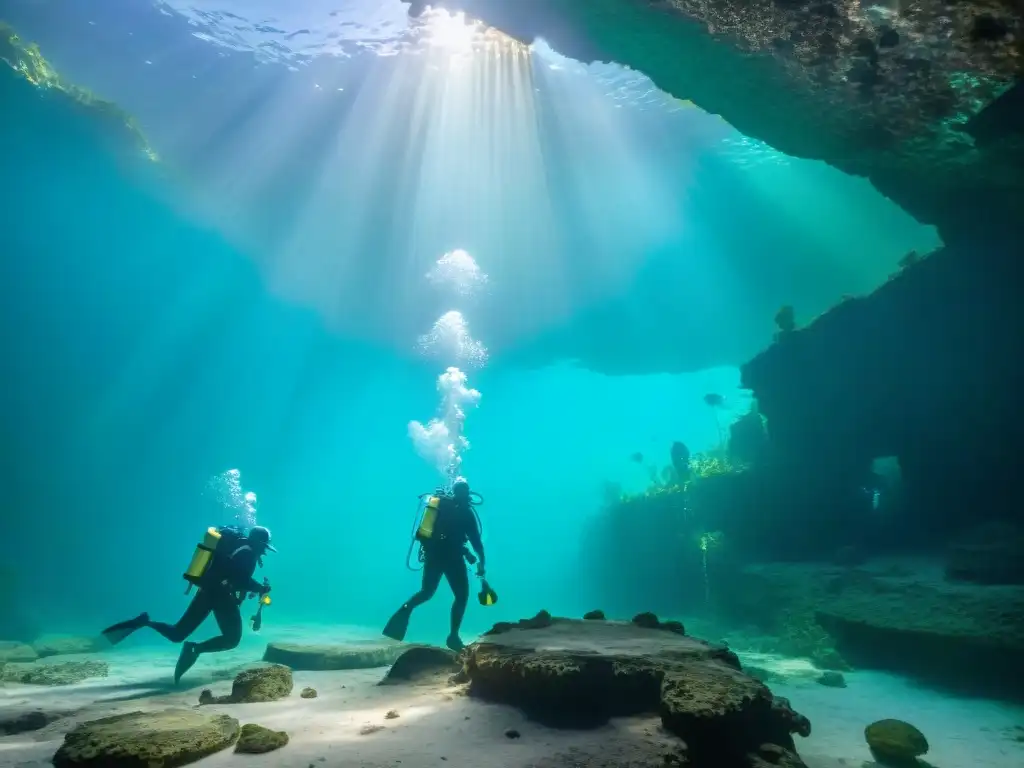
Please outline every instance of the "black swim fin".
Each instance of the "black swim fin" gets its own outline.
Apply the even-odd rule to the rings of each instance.
[[[149,617],[148,613],[143,613],[134,618],[111,626],[101,631],[102,636],[112,645],[116,645],[128,637],[138,629],[147,625],[149,621]]]
[[[382,632],[383,635],[397,641],[403,641],[407,632],[409,622],[411,615],[411,610],[403,606],[400,610],[395,613],[387,623]]]

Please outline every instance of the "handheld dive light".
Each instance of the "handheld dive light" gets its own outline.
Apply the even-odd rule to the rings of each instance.
[[[497,593],[493,590],[485,579],[481,579],[481,588],[478,594],[478,601],[483,606],[492,606],[497,603],[498,598]]]

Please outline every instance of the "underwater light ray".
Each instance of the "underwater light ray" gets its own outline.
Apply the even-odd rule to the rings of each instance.
[[[563,181],[576,216],[590,223],[589,237],[596,248],[586,267],[611,285],[626,277],[637,268],[646,250],[679,237],[686,224],[678,215],[678,208],[685,199],[693,167],[692,161],[669,168],[663,167],[661,157],[654,157],[631,123],[635,118],[623,110],[609,109],[611,100],[591,76],[558,66],[561,57],[539,45],[534,57],[534,81],[556,107],[545,112],[549,146],[561,156],[552,158],[563,170]],[[603,244],[621,242],[624,230],[631,233],[631,246],[627,253],[610,251]],[[616,190],[616,195],[608,196],[608,188]]]
[[[374,191],[394,176],[391,147],[409,143],[396,139],[409,131],[409,122],[402,116],[406,109],[409,83],[394,58],[381,58],[372,67],[337,132],[335,142],[321,162],[321,172],[310,188],[307,205],[297,215],[290,234],[282,244],[270,268],[270,281],[276,293],[318,307],[330,318],[344,308],[341,287],[353,276],[367,223],[374,220]],[[389,215],[396,215],[397,205],[389,207]],[[398,174],[405,174],[410,170],[399,165]],[[329,231],[324,228],[324,221],[332,223]]]

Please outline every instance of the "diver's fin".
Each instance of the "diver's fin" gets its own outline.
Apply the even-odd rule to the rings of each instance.
[[[115,624],[103,630],[100,634],[112,645],[116,645],[125,639],[135,631],[147,625],[149,621],[149,617],[148,613],[143,613],[132,619]]]
[[[193,666],[198,659],[200,654],[196,643],[186,641],[183,644],[174,672],[174,678],[176,685],[182,676]]]
[[[382,632],[383,635],[397,641],[403,641],[407,632],[409,622],[411,615],[411,610],[404,606],[391,617]]]

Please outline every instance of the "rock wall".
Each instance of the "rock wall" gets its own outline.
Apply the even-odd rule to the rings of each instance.
[[[845,301],[804,328],[788,333],[742,368],[742,384],[752,389],[769,426],[773,451],[810,466],[861,468],[875,457],[898,456],[904,482],[903,520],[890,534],[909,543],[944,542],[964,529],[990,519],[1022,519],[1024,512],[1017,480],[1024,443],[1024,411],[1020,395],[1024,379],[1024,340],[1014,243],[991,242],[947,247],[911,265],[868,297]]]

